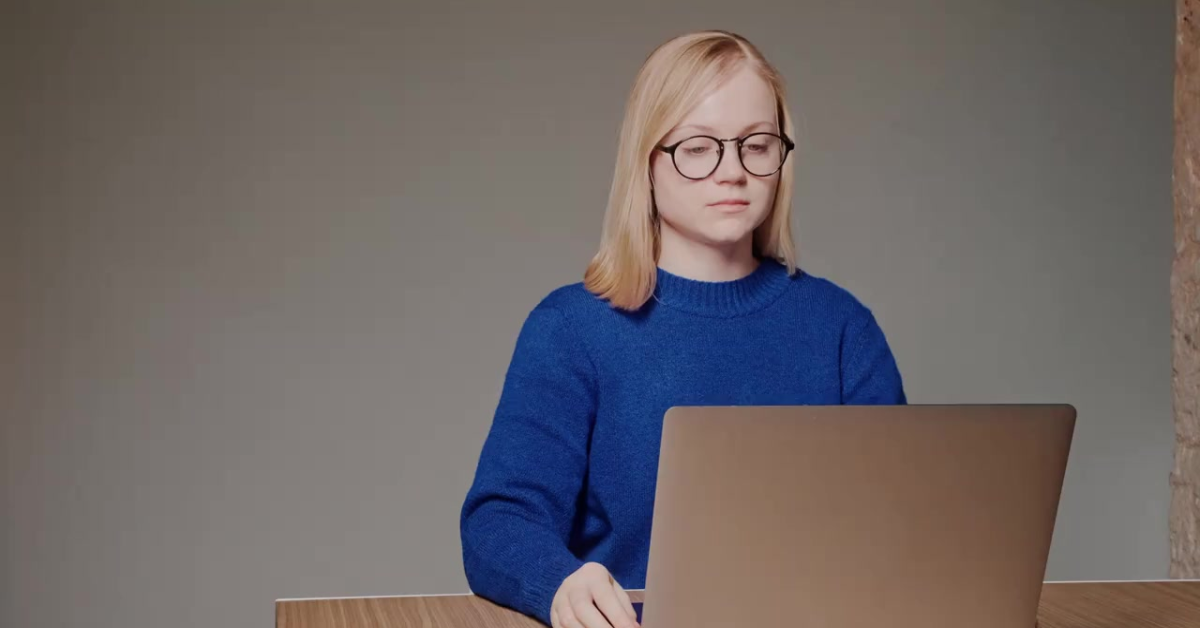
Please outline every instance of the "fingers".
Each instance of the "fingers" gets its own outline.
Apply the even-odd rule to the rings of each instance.
[[[552,601],[550,612],[551,628],[637,628],[637,616],[630,597],[604,566],[598,563],[587,563],[565,579]]]
[[[620,584],[614,580],[613,583],[614,590],[624,609],[633,624],[636,625],[637,615],[632,603],[631,599],[628,594]]]
[[[632,610],[631,605],[627,612],[617,594],[616,583],[610,579],[606,582],[597,582],[592,584],[591,593],[595,601],[595,605],[607,619],[613,628],[633,628],[635,622],[628,611]]]
[[[569,602],[561,602],[561,613],[558,606],[552,608],[552,621],[554,616],[558,616],[559,626],[562,628],[584,628],[575,617]]]
[[[583,628],[613,628],[593,602],[593,597],[591,589],[587,587],[581,587],[572,592],[570,597],[571,605],[571,610]]]

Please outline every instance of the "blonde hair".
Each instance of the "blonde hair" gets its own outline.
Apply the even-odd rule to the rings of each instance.
[[[650,299],[655,289],[660,242],[658,218],[654,209],[650,173],[650,157],[655,146],[702,100],[710,86],[717,85],[747,62],[772,87],[776,97],[777,121],[783,133],[795,137],[781,76],[754,45],[738,34],[717,30],[689,33],[667,41],[652,52],[641,66],[626,104],[624,121],[621,129],[616,166],[608,200],[600,247],[584,274],[584,285],[588,290],[617,308],[636,311]],[[796,254],[790,224],[793,172],[789,162],[782,167],[770,215],[753,235],[755,254],[780,261],[791,274],[796,270]]]

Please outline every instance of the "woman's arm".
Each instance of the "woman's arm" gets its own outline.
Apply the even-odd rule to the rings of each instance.
[[[841,348],[842,401],[846,405],[903,405],[908,402],[896,361],[883,332],[870,310],[858,304],[848,322],[843,335]]]
[[[550,623],[550,603],[563,580],[584,564],[568,550],[567,544],[587,464],[587,446],[594,419],[596,400],[594,367],[562,312],[543,303],[530,313],[520,332],[489,434],[483,446],[474,480],[462,508],[460,524],[464,568],[473,593]]]

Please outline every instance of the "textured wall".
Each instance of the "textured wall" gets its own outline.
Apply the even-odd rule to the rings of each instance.
[[[1172,476],[1173,491],[1170,516],[1171,560],[1170,570],[1173,577],[1200,577],[1200,206],[1200,53],[1200,0],[1178,0],[1175,106],[1174,198],[1175,255],[1171,279],[1173,322],[1173,392],[1177,438],[1175,466]]]

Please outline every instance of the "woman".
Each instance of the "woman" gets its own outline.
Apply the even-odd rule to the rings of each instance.
[[[728,32],[700,32],[673,39],[655,50],[640,70],[627,105],[601,245],[582,282],[557,289],[532,309],[519,335],[495,416],[460,517],[467,579],[474,593],[532,616],[556,628],[621,628],[634,625],[635,614],[623,587],[644,588],[663,414],[674,405],[770,405],[905,404],[900,374],[886,340],[871,312],[850,294],[829,281],[798,271],[790,228],[792,124],[779,75],[749,41]]]

